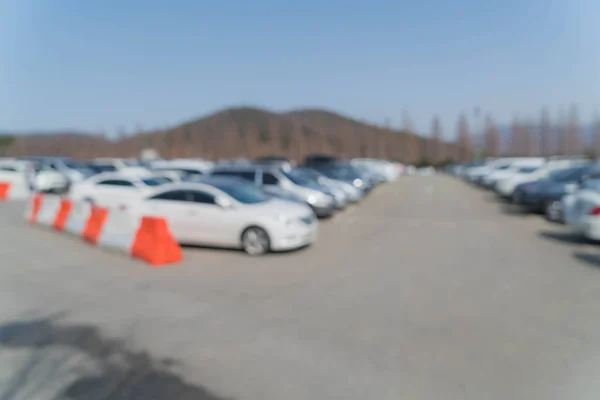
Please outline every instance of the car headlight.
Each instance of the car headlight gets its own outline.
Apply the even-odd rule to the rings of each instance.
[[[362,179],[358,179],[358,178],[353,181],[354,186],[359,187],[359,188],[363,186],[364,183]]]
[[[315,196],[312,195],[307,198],[307,202],[312,205],[314,205],[316,203],[317,199]]]

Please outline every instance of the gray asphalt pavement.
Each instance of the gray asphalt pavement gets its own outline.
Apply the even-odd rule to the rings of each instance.
[[[318,244],[302,251],[251,259],[236,251],[187,248],[183,265],[152,269],[141,263],[85,245],[74,239],[23,224],[23,204],[0,203],[0,398],[141,399],[149,398],[286,400],[307,399],[595,399],[600,395],[597,375],[600,370],[600,289],[600,259],[597,245],[574,241],[561,226],[548,224],[539,216],[522,216],[484,193],[450,177],[403,177],[399,182],[378,189],[364,203],[322,223]]]

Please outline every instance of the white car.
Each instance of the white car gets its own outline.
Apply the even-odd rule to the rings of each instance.
[[[563,197],[562,202],[563,217],[565,222],[572,230],[575,234],[596,241],[600,241],[600,176],[583,183],[581,190]]]
[[[499,180],[507,178],[518,172],[519,168],[531,166],[541,167],[545,161],[543,158],[523,158],[519,159],[511,159],[502,164],[491,172],[485,175],[482,180],[484,185],[489,188],[495,188],[495,185]]]
[[[47,166],[48,168],[63,174],[68,177],[71,183],[80,182],[95,174],[94,173],[96,172],[84,163],[65,157],[53,157],[41,156],[39,157],[35,156],[33,157],[24,157],[24,160],[32,161]]]
[[[512,198],[512,197],[517,186],[524,183],[544,179],[552,172],[557,170],[579,165],[583,165],[591,162],[587,159],[551,159],[539,167],[529,166],[520,167],[516,173],[509,177],[498,181],[496,187],[498,194],[506,198]]]
[[[68,189],[70,182],[67,176],[57,171],[52,169],[45,165],[28,161],[4,159],[0,161],[0,170],[1,180],[12,182],[21,182],[25,185],[29,186],[29,179],[28,174],[31,167],[35,168],[35,173],[34,190],[41,192],[63,193]]]
[[[151,192],[158,186],[172,182],[164,177],[155,175],[150,173],[140,173],[136,174],[132,173],[107,172],[96,175],[81,182],[72,185],[70,192],[70,198],[75,201],[83,201],[104,207],[126,207],[130,202]]]
[[[539,171],[544,167],[532,166],[524,166],[520,167],[517,167],[515,172],[510,176],[497,180],[495,190],[501,196],[507,198],[512,198],[514,192],[517,186],[523,183],[533,181],[539,179]]]
[[[369,169],[375,170],[377,173],[384,177],[387,182],[390,182],[396,180],[400,174],[400,171],[397,164],[383,160],[376,159],[362,158],[356,158],[351,161],[352,164],[365,166]]]
[[[207,177],[201,182],[185,182],[165,185],[134,202],[129,210],[136,215],[148,215],[164,217],[168,222],[172,234],[179,243],[234,248],[240,248],[250,255],[257,255],[272,251],[290,250],[310,245],[316,240],[318,232],[318,223],[312,209],[307,205],[271,197],[254,185],[241,179],[225,177]]]

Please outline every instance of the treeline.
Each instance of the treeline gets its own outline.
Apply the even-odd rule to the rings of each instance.
[[[420,165],[440,165],[451,162],[463,162],[479,157],[494,157],[502,155],[526,156],[571,155],[586,153],[593,156],[600,154],[600,124],[595,124],[594,137],[591,141],[583,137],[576,107],[572,107],[567,117],[559,116],[553,119],[547,109],[542,110],[537,121],[514,118],[508,137],[502,134],[491,116],[484,117],[483,126],[474,131],[466,115],[460,115],[450,134],[445,134],[440,119],[433,116],[429,132],[423,135],[415,134],[409,116],[403,115],[402,129],[392,128],[387,124],[379,125],[362,122],[323,110],[304,110],[287,113],[273,113],[260,109],[244,107],[227,109],[197,120],[187,122],[172,128],[145,130],[139,127],[133,132],[120,131],[117,137],[110,138],[103,134],[63,133],[19,136],[4,142],[0,139],[0,155],[55,155],[86,159],[97,157],[137,157],[143,149],[154,148],[164,157],[200,157],[208,159],[252,158],[268,155],[278,155],[301,161],[309,153],[333,154],[342,157],[373,157]],[[454,140],[444,139],[453,136]]]

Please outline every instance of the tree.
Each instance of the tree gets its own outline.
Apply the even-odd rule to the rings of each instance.
[[[572,105],[569,111],[569,115],[565,135],[566,135],[565,146],[565,153],[568,155],[574,155],[580,152],[581,140],[581,128],[579,123],[579,119],[578,110],[576,105]]]
[[[473,146],[467,119],[465,115],[461,114],[459,117],[457,131],[458,129],[456,144],[457,144],[458,160],[461,162],[465,162],[470,161],[473,157]]]
[[[409,163],[418,161],[420,157],[417,155],[418,149],[418,144],[414,140],[413,133],[412,122],[408,113],[406,110],[403,110],[402,115],[402,129],[403,133],[402,138],[402,158],[405,162]]]
[[[526,157],[532,155],[532,149],[533,145],[531,135],[531,124],[526,122],[520,125],[520,130],[521,130],[520,134],[521,140],[521,155]]]
[[[595,113],[593,126],[592,139],[590,151],[590,155],[596,158],[600,158],[600,115],[597,113]]]
[[[431,136],[428,141],[428,151],[427,157],[429,162],[434,165],[438,165],[445,159],[445,155],[443,149],[444,144],[442,136],[442,131],[441,124],[439,116],[437,115],[433,117],[431,125]]]
[[[492,115],[487,115],[485,121],[484,148],[484,154],[488,157],[498,157],[501,152],[501,141],[499,132],[491,116]]]
[[[552,133],[549,111],[546,107],[541,110],[540,124],[538,131],[538,139],[540,154],[541,156],[546,157],[550,156],[553,152],[552,150],[553,146],[551,133]]]
[[[522,150],[522,143],[520,122],[517,116],[514,116],[511,124],[510,135],[510,151],[511,155],[516,156],[521,154]]]

